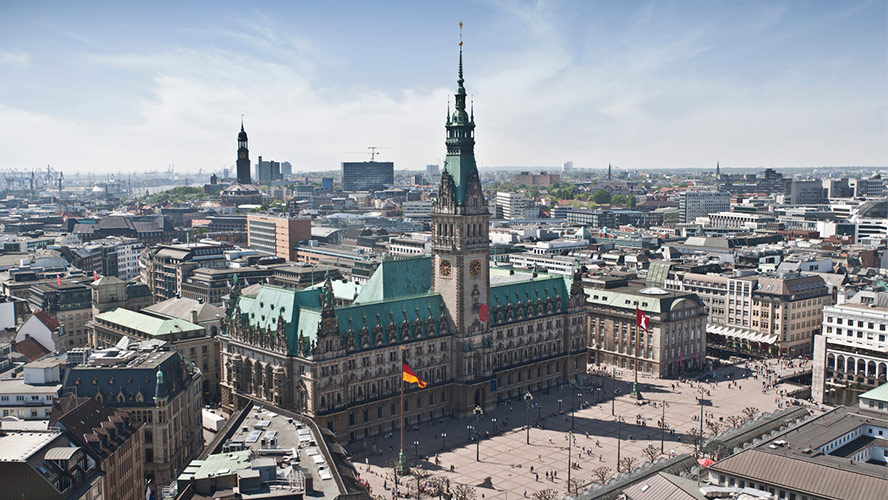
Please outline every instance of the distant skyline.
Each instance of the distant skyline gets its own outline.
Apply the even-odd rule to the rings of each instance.
[[[458,23],[463,20],[465,84],[475,103],[477,158],[480,166],[558,165],[570,159],[577,168],[605,168],[610,162],[624,169],[669,168],[760,167],[888,165],[888,2],[755,2],[699,1],[651,2],[562,1],[514,2],[504,0],[439,2],[161,2],[130,4],[111,2],[7,2],[0,17],[0,129],[4,147],[0,168],[33,169],[50,165],[65,172],[96,173],[166,170],[171,163],[179,173],[233,168],[241,113],[250,139],[251,157],[291,162],[295,171],[337,170],[340,162],[369,159],[368,146],[381,146],[379,161],[394,161],[396,169],[418,169],[444,160],[444,120],[448,101],[456,86]]]

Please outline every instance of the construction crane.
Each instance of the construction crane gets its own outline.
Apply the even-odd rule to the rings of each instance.
[[[370,150],[371,158],[370,162],[375,162],[376,155],[381,154],[376,150],[383,149],[391,149],[387,147],[379,147],[371,146],[366,149]]]

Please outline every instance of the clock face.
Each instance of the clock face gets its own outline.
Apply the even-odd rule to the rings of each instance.
[[[243,152],[243,151],[239,153],[239,158],[244,159],[242,158],[246,158],[246,152]]]
[[[439,275],[442,277],[450,277],[452,272],[451,260],[445,259],[441,259],[439,265]]]
[[[476,259],[477,260],[471,260],[469,264],[469,273],[471,277],[476,278],[480,277],[482,270],[481,261]]]

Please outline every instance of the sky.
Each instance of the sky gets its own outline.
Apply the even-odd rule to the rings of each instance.
[[[0,11],[0,169],[56,168],[68,172],[112,173],[165,170],[172,164],[177,172],[215,171],[233,166],[241,114],[250,139],[250,157],[289,161],[297,171],[335,170],[340,162],[369,160],[368,146],[381,147],[378,161],[394,161],[396,169],[417,169],[443,161],[445,112],[456,86],[459,22],[463,21],[465,81],[475,105],[477,162],[482,166],[559,166],[569,159],[582,168],[605,168],[609,162],[623,169],[741,167],[888,166],[888,1],[520,1],[358,1],[18,2],[3,0]]]

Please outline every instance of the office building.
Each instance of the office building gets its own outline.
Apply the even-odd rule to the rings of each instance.
[[[867,303],[849,303],[824,307],[821,335],[815,336],[812,396],[817,403],[844,404],[855,404],[857,395],[886,383],[888,372],[888,306],[888,294],[876,293],[877,300]]]
[[[276,216],[257,214],[249,214],[247,220],[248,246],[253,249],[271,255],[275,255],[290,261],[297,261],[296,245],[301,242],[311,240],[311,220],[292,218],[284,216]]]
[[[567,174],[572,172],[574,167],[573,162],[574,161],[565,161],[562,166],[562,174]]]
[[[639,373],[660,377],[671,377],[702,370],[706,355],[706,309],[699,297],[692,293],[669,291],[639,283],[631,283],[623,278],[594,277],[584,281],[589,323],[587,342],[590,362],[634,371],[637,348],[638,367]],[[636,329],[638,309],[650,318],[649,332]]]
[[[213,268],[228,268],[228,260],[225,255],[226,251],[233,249],[232,245],[222,242],[209,242],[207,243],[196,243],[161,245],[154,246],[140,257],[141,277],[142,281],[148,285],[149,289],[156,300],[164,300],[182,295],[182,283],[190,276],[192,271],[200,267]]]
[[[143,454],[140,458],[143,465],[145,478],[153,481],[154,495],[159,499],[161,487],[169,484],[203,448],[203,436],[201,428],[201,372],[166,342],[138,340],[127,337],[113,347],[96,350],[90,354],[86,363],[71,367],[64,381],[63,394],[94,399],[107,406],[128,412],[141,427]]]
[[[98,465],[103,473],[102,486],[106,499],[141,500],[145,498],[144,473],[142,462],[143,452],[141,426],[128,412],[106,406],[94,399],[88,398],[66,397],[55,402],[50,422],[50,426],[61,431],[74,443],[97,457]]]
[[[333,191],[334,189],[334,179],[331,177],[322,177],[321,182],[321,186],[322,190],[327,191]]]
[[[854,196],[854,192],[850,186],[848,178],[842,178],[838,179],[825,179],[822,181],[823,187],[827,192],[827,197],[830,199],[851,198]]]
[[[790,201],[792,205],[809,205],[826,204],[828,201],[825,191],[820,180],[801,180],[793,179],[791,183],[790,192]]]
[[[426,177],[431,184],[436,184],[440,183],[441,174],[439,165],[426,165]]]
[[[812,354],[814,336],[820,332],[823,307],[833,304],[833,296],[821,277],[789,272],[755,275],[741,275],[706,274],[688,272],[667,281],[667,289],[695,293],[702,299],[708,310],[708,337],[711,345],[733,351],[761,354],[795,356]]]
[[[224,296],[229,293],[236,276],[238,280],[242,280],[246,283],[258,283],[263,282],[272,275],[272,270],[265,268],[259,268],[251,266],[233,268],[229,267],[221,268],[198,268],[192,271],[191,275],[182,283],[182,297],[199,301],[207,304],[222,305]]]
[[[544,171],[537,174],[525,171],[513,176],[513,183],[518,185],[535,186],[547,186],[555,183],[560,182],[560,174],[548,173]]]
[[[221,326],[221,309],[208,304],[200,304],[192,299],[171,299],[146,308],[141,312],[118,308],[98,314],[89,325],[92,346],[99,348],[110,348],[118,344],[125,337],[168,342],[191,361],[202,373],[202,393],[209,398],[218,398],[219,365],[218,356],[218,345],[215,337]]]
[[[522,193],[510,192],[496,192],[496,204],[502,211],[503,219],[524,219],[527,206],[527,201],[525,197]]]
[[[281,167],[281,163],[271,160],[263,160],[261,155],[259,156],[256,166],[258,182],[261,183],[270,183],[275,181],[282,180]]]
[[[722,191],[687,191],[680,194],[679,203],[679,223],[686,223],[694,222],[697,217],[706,217],[710,214],[718,212],[726,212],[730,211],[731,205],[731,197],[730,193]]]
[[[341,167],[342,191],[371,191],[382,190],[394,184],[393,166],[393,162],[381,162],[372,161],[368,162],[342,162]]]

